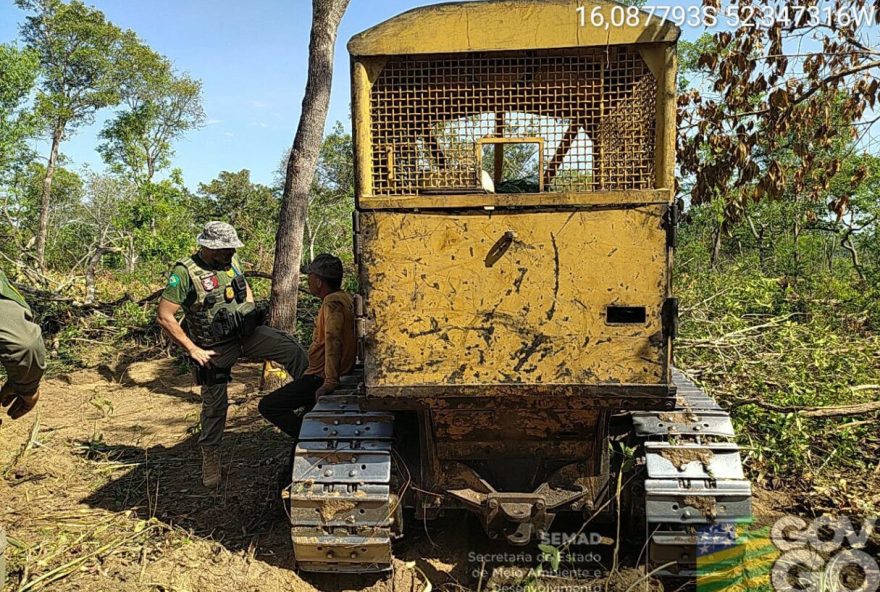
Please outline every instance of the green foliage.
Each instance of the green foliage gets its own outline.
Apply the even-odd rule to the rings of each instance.
[[[710,75],[705,68],[700,66],[699,61],[701,55],[714,51],[714,45],[715,41],[712,35],[708,33],[704,33],[695,41],[679,40],[677,47],[679,67],[678,89],[680,93],[684,92],[693,86],[693,77],[701,75]]]
[[[258,270],[270,270],[278,215],[280,208],[280,201],[269,187],[251,182],[249,170],[244,169],[235,173],[223,171],[208,184],[200,184],[196,205],[195,220],[200,225],[211,220],[220,220],[233,224],[245,246],[240,252],[243,260],[254,265]]]
[[[119,102],[119,76],[113,61],[120,45],[122,33],[120,29],[105,19],[103,14],[77,0],[67,3],[56,0],[16,0],[17,6],[31,13],[21,27],[21,35],[27,46],[37,53],[42,68],[37,99],[37,111],[49,129],[60,129],[67,132],[81,125],[91,123],[97,110]]]
[[[0,221],[0,232],[4,238],[3,244],[0,249],[15,260],[32,252],[32,238],[38,229],[41,197],[46,168],[38,162],[31,162],[14,173],[7,186],[6,200],[3,206],[6,215]],[[75,217],[74,211],[84,195],[84,182],[78,173],[59,166],[55,173],[50,198],[50,223],[58,232],[51,234],[47,252],[57,262],[70,263],[59,253],[63,248],[65,229]]]
[[[316,255],[323,252],[333,253],[347,263],[352,261],[351,224],[351,217],[354,210],[354,179],[352,137],[345,133],[341,123],[337,121],[330,134],[325,137],[320,150],[318,164],[309,199],[307,219],[304,231],[304,258],[311,260]]]
[[[179,175],[156,183],[148,183],[141,188],[138,194],[132,201],[121,204],[120,211],[121,224],[131,233],[139,259],[148,264],[150,269],[157,274],[160,269],[166,269],[179,258],[194,251],[198,226],[192,216],[194,198],[183,185]]]
[[[126,176],[139,184],[152,181],[154,174],[170,165],[173,154],[172,143],[186,132],[198,126],[205,119],[201,103],[201,83],[185,75],[176,74],[170,61],[143,44],[133,32],[125,32],[115,67],[123,74],[122,99],[127,107],[106,123],[100,135],[102,143],[96,148],[113,172]]]
[[[154,320],[154,311],[149,308],[131,301],[126,301],[114,310],[114,320],[117,325],[130,328],[147,328]]]
[[[0,44],[0,183],[8,180],[9,172],[23,163],[29,154],[25,141],[34,131],[34,117],[23,105],[34,87],[39,69],[39,61],[36,53],[28,49],[23,50],[8,44]]]
[[[691,209],[681,230],[675,291],[682,300],[683,311],[675,362],[693,374],[730,408],[742,442],[746,446],[749,475],[764,486],[814,492],[812,503],[833,503],[861,513],[876,511],[866,493],[876,482],[876,459],[880,450],[875,419],[861,417],[807,417],[796,410],[863,403],[878,399],[877,362],[880,358],[880,287],[876,244],[879,168],[875,158],[864,154],[847,162],[844,168],[866,167],[870,173],[854,187],[846,169],[836,177],[830,191],[851,194],[851,208],[840,218],[811,201],[795,199],[747,204],[744,221],[730,224],[714,270],[709,264],[719,209],[712,203]]]
[[[538,547],[542,553],[544,558],[550,564],[551,571],[556,572],[559,568],[561,561],[561,553],[559,548],[549,544],[539,544]]]

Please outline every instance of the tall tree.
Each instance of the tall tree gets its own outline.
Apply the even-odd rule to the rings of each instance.
[[[276,234],[276,246],[269,322],[272,326],[291,332],[295,331],[299,276],[299,267],[302,251],[304,226],[307,214],[308,202],[322,141],[330,97],[334,48],[341,19],[350,0],[313,0],[313,18],[310,37],[308,74],[299,123],[287,165],[278,230]]]
[[[205,115],[201,103],[201,83],[183,74],[176,73],[170,61],[147,46],[133,32],[126,32],[123,37],[117,65],[126,75],[120,86],[122,98],[127,107],[106,123],[100,134],[102,141],[97,150],[114,172],[125,175],[140,185],[151,182],[156,172],[170,165],[173,154],[172,143],[188,130],[198,127],[204,120]]]
[[[0,44],[0,182],[13,169],[13,165],[24,161],[22,157],[26,151],[25,139],[33,132],[33,118],[30,112],[24,109],[24,104],[35,85],[39,67],[38,57],[33,51],[23,50],[9,44]]]
[[[36,104],[38,114],[50,138],[50,149],[41,196],[40,222],[36,238],[36,254],[38,266],[44,265],[53,177],[58,161],[60,143],[79,127],[93,122],[95,114],[99,109],[118,103],[119,96],[117,71],[113,63],[122,35],[121,29],[106,20],[101,12],[86,6],[78,0],[67,3],[56,0],[15,0],[19,7],[32,13],[21,26],[21,35],[27,45],[39,55],[42,72]]]
[[[8,186],[8,191],[0,207],[0,214],[3,218],[2,249],[7,252],[22,265],[35,269],[34,242],[39,227],[43,182],[45,175],[45,166],[37,161],[31,161],[15,172]],[[60,162],[56,168],[50,196],[49,225],[53,230],[46,245],[46,260],[58,263],[72,263],[66,253],[70,241],[66,240],[62,227],[74,216],[77,205],[83,197],[83,180],[77,172],[67,169]],[[43,277],[38,273],[31,273],[29,278]],[[45,284],[45,280],[41,279],[33,283]]]

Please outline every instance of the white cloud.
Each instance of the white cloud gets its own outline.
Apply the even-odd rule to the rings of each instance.
[[[231,132],[224,132],[223,135],[227,137],[234,137],[234,134]]]
[[[218,124],[223,123],[223,120],[215,119],[207,119],[204,123],[205,126],[217,125]]]
[[[260,108],[260,109],[268,107],[268,103],[264,101],[256,100],[250,100],[249,99],[248,104],[255,108]]]

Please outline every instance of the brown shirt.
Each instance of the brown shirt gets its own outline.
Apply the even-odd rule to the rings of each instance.
[[[344,291],[338,291],[328,295],[324,298],[320,307],[313,334],[313,340],[308,352],[309,366],[305,373],[307,375],[318,375],[325,379],[325,383],[338,384],[339,377],[352,369],[356,358],[356,340],[352,297]]]

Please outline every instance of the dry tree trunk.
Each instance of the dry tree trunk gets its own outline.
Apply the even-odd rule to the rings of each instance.
[[[315,173],[329,105],[335,44],[339,25],[350,0],[313,0],[313,19],[310,38],[308,74],[299,123],[287,164],[279,223],[276,234],[275,257],[273,269],[268,325],[294,334],[296,329],[300,261],[302,255],[304,228],[307,214],[309,193]],[[278,375],[270,372],[265,363],[260,389],[267,390],[280,386]]]
[[[88,259],[85,274],[86,297],[84,303],[88,305],[94,304],[96,300],[96,275],[97,269],[101,262],[103,255],[117,250],[114,248],[103,246],[96,246]]]
[[[302,254],[304,225],[306,216],[309,192],[314,176],[328,110],[330,97],[334,49],[339,24],[350,0],[313,0],[313,19],[310,39],[308,76],[299,124],[287,164],[281,210],[276,240],[269,325],[291,333],[295,331],[300,259]]]
[[[710,265],[713,269],[717,270],[720,264],[721,252],[724,228],[724,223],[719,223],[713,232],[712,241],[712,247],[710,261]]]
[[[42,188],[41,203],[39,222],[39,227],[36,239],[36,256],[37,264],[40,270],[44,269],[45,259],[45,249],[47,240],[51,190],[53,177],[56,168],[60,145],[63,135],[63,126],[57,124],[53,130],[51,147],[45,175]]]

